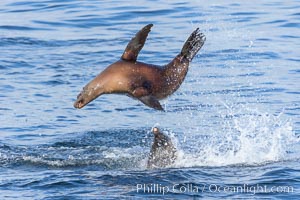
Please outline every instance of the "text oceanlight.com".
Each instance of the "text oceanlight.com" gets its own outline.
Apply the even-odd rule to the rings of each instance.
[[[202,193],[206,192],[217,193],[249,193],[254,195],[258,193],[290,193],[294,192],[294,188],[291,186],[278,186],[262,185],[258,184],[252,185],[245,184],[239,185],[229,185],[207,184],[198,185],[190,184],[176,184],[172,185],[154,184],[136,184],[136,193],[155,194],[160,194],[164,195],[168,193]]]

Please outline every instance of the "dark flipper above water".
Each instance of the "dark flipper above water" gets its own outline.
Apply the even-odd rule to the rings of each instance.
[[[205,35],[204,34],[200,32],[199,28],[197,28],[190,36],[185,43],[181,51],[181,55],[182,55],[190,61],[192,61],[192,60],[199,50],[200,50],[204,43],[206,39]]]
[[[177,157],[177,151],[172,142],[170,138],[159,130],[159,129],[155,127],[152,131],[154,135],[154,138],[152,146],[148,160],[147,167],[151,169],[156,168],[162,168],[168,166],[169,166],[174,163]]]
[[[150,96],[144,96],[139,98],[139,100],[145,104],[146,105],[157,110],[159,110],[164,111],[164,110],[157,98],[153,97],[155,96],[148,95]]]
[[[128,44],[121,58],[124,60],[131,61],[136,61],[137,59],[137,57],[140,51],[143,47],[149,32],[150,32],[151,28],[154,25],[152,24],[148,24],[148,25],[141,29],[131,40]]]

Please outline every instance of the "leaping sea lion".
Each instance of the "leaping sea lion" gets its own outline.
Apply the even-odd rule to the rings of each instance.
[[[163,133],[156,127],[155,126],[152,130],[153,134],[154,134],[154,138],[152,146],[148,160],[147,167],[151,169],[156,168],[162,168],[168,166],[169,166],[174,163],[177,157],[177,151],[173,144],[171,140],[167,135]]]
[[[127,46],[120,60],[114,63],[109,66],[85,86],[78,96],[74,104],[74,108],[81,108],[98,97],[103,94],[125,94],[131,97],[139,100],[149,107],[159,110],[163,110],[159,100],[164,99],[176,91],[184,80],[188,70],[189,64],[205,42],[205,37],[203,33],[200,32],[198,27],[190,36],[185,43],[180,53],[168,64],[162,67],[137,61],[137,57],[144,44],[153,24],[148,24],[133,37]]]

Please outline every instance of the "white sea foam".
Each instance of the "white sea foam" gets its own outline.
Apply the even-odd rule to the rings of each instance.
[[[222,116],[223,124],[221,127],[216,127],[212,128],[212,132],[203,134],[199,133],[198,136],[198,140],[186,140],[184,147],[179,152],[179,156],[175,167],[213,166],[238,165],[258,165],[269,162],[273,162],[292,159],[294,155],[290,152],[296,151],[296,145],[300,140],[294,133],[291,122],[282,118],[281,115],[276,116],[265,113],[261,113],[257,111],[250,112],[245,110],[237,112],[227,108],[227,114]],[[193,134],[198,134],[196,132],[186,134]],[[190,146],[192,148],[184,148]]]

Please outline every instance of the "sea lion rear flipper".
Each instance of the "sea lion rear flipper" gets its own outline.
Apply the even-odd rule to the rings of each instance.
[[[148,96],[144,96],[137,98],[146,105],[157,110],[159,110],[164,111],[164,110],[157,98],[153,97],[155,96],[149,95]]]
[[[193,58],[201,48],[203,45],[206,39],[205,35],[201,32],[200,31],[198,27],[190,36],[185,43],[181,51],[181,55],[188,59],[191,62]]]
[[[137,57],[140,51],[143,47],[149,32],[150,32],[150,30],[153,25],[154,24],[149,24],[146,26],[137,33],[131,40],[128,44],[121,58],[122,59],[128,61],[136,61],[137,59]]]

